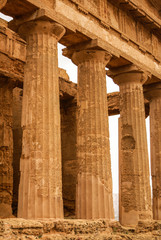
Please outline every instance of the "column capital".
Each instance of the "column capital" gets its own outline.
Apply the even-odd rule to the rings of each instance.
[[[132,64],[117,68],[113,68],[106,72],[106,73],[109,77],[113,78],[114,82],[119,85],[122,84],[132,82],[144,84],[148,79],[151,75],[151,74],[136,66]]]
[[[73,63],[77,65],[77,66],[82,63],[85,62],[93,60],[96,60],[104,62],[105,67],[106,65],[110,60],[111,58],[111,55],[105,51],[101,50],[94,50],[96,49],[91,50],[90,48],[90,50],[86,49],[86,50],[75,51],[72,56],[72,59]]]
[[[150,85],[145,85],[143,89],[144,89],[144,94],[145,98],[149,100],[150,101],[155,98],[161,98],[161,82],[156,82],[158,83],[148,84]]]
[[[34,20],[36,21],[32,21],[26,22],[24,23],[20,26],[18,31],[21,36],[25,39],[26,39],[28,35],[36,33],[50,34],[54,36],[57,40],[61,39],[61,38],[65,33],[65,28],[61,25],[55,22],[51,22],[46,20]]]

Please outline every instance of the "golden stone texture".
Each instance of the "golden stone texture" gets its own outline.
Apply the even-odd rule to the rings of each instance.
[[[152,179],[153,199],[153,215],[154,219],[159,220],[161,220],[161,152],[160,154],[161,148],[161,85],[160,83],[156,83],[145,87],[145,96],[150,102],[150,133],[151,153],[151,171]]]
[[[4,218],[11,217],[12,215],[12,200],[13,178],[13,166],[12,168],[13,160],[13,142],[12,125],[13,121],[12,120],[12,84],[8,83],[6,79],[3,85],[2,83],[2,79],[1,78],[0,91],[0,218]]]
[[[27,47],[27,59],[25,69],[24,87],[22,113],[22,124],[23,132],[22,153],[20,165],[21,176],[20,181],[19,192],[18,217],[29,218],[63,218],[63,212],[62,190],[61,157],[60,123],[59,93],[57,47],[57,41],[65,32],[64,28],[58,24],[40,20],[40,21],[26,23],[19,28],[22,35],[26,35]]]
[[[111,170],[109,138],[108,119],[107,94],[106,91],[106,80],[105,67],[110,58],[104,51],[90,50],[84,50],[74,53],[72,59],[74,63],[78,65],[78,82],[77,99],[78,111],[77,134],[77,156],[79,167],[78,166],[76,204],[76,212],[77,218],[90,219],[106,218],[110,219],[114,218],[113,211],[112,182]]]
[[[151,154],[153,193],[153,211],[155,219],[161,219],[160,180],[160,93],[161,71],[161,0],[43,0],[0,0],[0,10],[5,14],[14,18],[10,23],[0,19],[0,159],[1,166],[0,171],[0,217],[9,217],[13,214],[17,217],[17,202],[19,205],[18,216],[28,218],[56,218],[53,222],[47,222],[42,226],[32,221],[18,219],[19,223],[17,227],[11,222],[0,221],[0,238],[9,239],[23,238],[62,239],[133,239],[160,240],[160,221],[151,222],[152,212],[149,179],[149,170],[146,137],[144,103],[146,103],[146,117],[150,111],[151,125]],[[114,222],[106,226],[106,219],[101,222],[78,220],[72,222],[57,219],[63,217],[63,206],[65,217],[75,218],[75,198],[77,217],[89,219],[105,218],[109,219],[113,218],[112,185],[108,124],[108,111],[114,115],[121,113],[119,134],[120,138],[120,223],[126,225],[138,225],[135,227],[123,227]],[[60,83],[60,91],[58,83],[57,48],[58,41],[67,47],[63,54],[71,59],[78,67],[79,76],[78,89],[76,85],[69,84],[68,77],[64,71],[59,71]],[[107,101],[105,77],[105,66],[109,68],[113,75],[115,81],[120,87],[120,93],[112,96],[108,102],[111,107],[107,108]],[[13,90],[14,101],[12,102],[12,87],[19,87],[24,89],[22,120],[22,130],[20,126],[21,102],[21,89]],[[144,101],[142,88],[143,84],[148,101]],[[76,221],[81,221],[82,226],[75,226]],[[99,229],[106,228],[105,232],[100,234]],[[21,180],[19,184],[19,167],[21,171]],[[25,41],[17,35],[18,29],[21,35]],[[19,166],[21,151],[22,149],[21,166]],[[27,63],[26,61],[26,40],[27,42]],[[18,185],[19,189],[19,200],[17,199]],[[23,142],[20,138],[23,130]],[[25,78],[23,83],[25,61]],[[147,71],[151,77],[147,79]],[[60,108],[61,110],[61,125],[60,122]],[[67,77],[65,81],[61,80]]]
[[[147,141],[145,119],[144,100],[142,84],[147,80],[148,76],[140,69],[132,65],[113,70],[109,75],[111,75],[120,88],[120,157],[119,161],[120,179],[120,185],[119,189],[120,193],[120,217],[120,223],[124,225],[136,225],[138,221],[142,219],[147,220],[152,218],[150,183],[149,174],[149,165],[148,156]]]

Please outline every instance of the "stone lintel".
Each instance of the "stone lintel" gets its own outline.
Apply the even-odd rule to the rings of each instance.
[[[109,0],[109,1],[118,6],[125,11],[128,12],[130,11],[131,15],[137,19],[143,24],[145,25],[148,24],[150,28],[156,30],[156,29],[160,31],[160,28],[161,22],[157,15],[152,11],[145,6],[143,5],[145,4],[139,5],[139,1],[138,3],[134,0]],[[158,13],[161,9],[160,8],[160,0],[145,0],[150,2],[151,6],[154,6],[158,11]]]
[[[7,71],[3,71],[3,69],[0,69],[0,80],[2,77],[6,77],[5,78],[10,80],[10,82],[12,82],[15,88],[16,87],[23,88],[23,77],[20,81],[20,76],[16,74],[13,74]]]
[[[138,43],[137,41],[130,37],[130,34],[122,33],[121,29],[116,28],[115,24],[109,23],[110,31],[105,28],[101,16],[90,13],[88,8],[89,14],[87,15],[82,14],[78,9],[78,4],[80,7],[80,1],[70,1],[73,3],[67,4],[67,1],[50,1],[30,0],[23,2],[21,8],[17,5],[17,10],[20,13],[15,13],[15,7],[19,0],[16,0],[7,2],[7,3],[3,10],[4,13],[9,13],[16,14],[13,16],[20,16],[28,14],[32,12],[39,8],[44,8],[46,13],[51,19],[56,18],[58,19],[53,21],[60,22],[63,26],[72,30],[71,25],[75,32],[77,30],[80,34],[76,35],[71,33],[66,35],[61,39],[61,43],[67,46],[79,42],[83,42],[84,38],[91,39],[100,38],[106,42],[106,46],[108,46],[111,53],[115,52],[119,52],[121,56],[129,61],[139,65],[145,67],[147,70],[151,68],[152,73],[158,77],[159,77],[160,71],[159,59],[157,47],[155,47],[153,52],[152,50],[153,48],[147,46],[142,46],[142,43]],[[147,16],[149,20],[142,21],[148,31],[149,22],[152,17]],[[137,4],[136,12],[138,10],[140,17],[140,12],[144,13],[144,11],[141,11],[139,4]],[[155,21],[151,21],[156,24],[155,30],[158,26],[161,30],[159,21],[157,25],[157,18]],[[124,1],[125,2],[130,4],[123,4],[126,5],[130,5],[131,7],[132,0]],[[119,1],[113,0],[112,4]],[[131,15],[135,11],[130,11]],[[94,32],[92,29],[96,29],[98,30]],[[159,35],[159,31],[154,32]],[[33,7],[29,7],[31,3]],[[143,18],[139,17],[139,21]],[[129,39],[129,42],[126,41]],[[92,22],[91,17],[93,20]],[[82,34],[84,37],[83,39]],[[77,20],[80,19],[80,21]]]
[[[21,88],[23,87],[24,67],[24,62],[21,61],[16,59],[13,59],[4,54],[0,53],[0,83],[2,78],[8,79],[15,85],[13,86]]]
[[[63,49],[63,56],[68,57],[70,59],[71,59],[74,52],[84,50],[102,50],[107,52],[107,53],[111,54],[111,50],[110,53],[109,52],[110,49],[105,45],[103,41],[99,39],[93,39],[79,44],[73,45],[69,47]],[[120,57],[119,53],[114,53],[115,57]]]
[[[0,47],[0,77],[8,79],[16,85],[14,86],[22,87],[23,77],[24,66],[26,59],[26,42],[17,34],[7,27],[7,23],[3,20],[0,20],[0,42],[1,40]]]
[[[143,3],[143,6],[141,6],[135,2],[137,1],[131,0],[123,0],[119,1],[113,0],[109,0],[113,3],[111,4],[116,4],[120,6],[118,7],[123,7],[125,11],[127,11],[131,10],[131,14],[141,19],[138,20],[144,23],[142,24],[150,23],[155,30],[156,28],[160,29],[160,19],[153,14],[155,13],[150,12],[144,5]],[[26,0],[22,7],[18,9],[18,13],[16,13],[16,15],[21,15],[25,14],[29,12],[33,12],[33,10],[44,7],[45,8],[47,4],[48,9],[50,8],[51,10],[55,8],[55,0],[53,4],[52,1],[44,1],[44,3],[41,2],[43,1],[37,0]],[[14,10],[15,5],[19,3],[18,0],[14,0],[14,3],[10,3],[10,1],[7,3],[3,10],[4,13],[10,15],[15,15],[15,9]],[[71,1],[74,5],[75,3],[78,9],[83,9],[83,12],[87,13],[89,12],[90,13],[89,9],[87,9],[78,1]],[[154,1],[156,6],[161,6],[160,5],[159,0],[148,0],[154,3]],[[18,14],[20,11],[20,9],[22,13],[20,14]],[[159,7],[158,7],[158,11],[159,11]],[[4,0],[1,2],[6,1]],[[14,5],[13,6],[13,7],[10,6]]]
[[[16,18],[9,23],[10,28],[17,32],[20,25],[22,25],[24,23],[37,20],[44,20],[51,21],[55,22],[60,23],[67,29],[73,32],[76,32],[76,28],[75,28],[73,23],[68,19],[65,18],[65,16],[63,17],[58,13],[54,12],[56,11],[52,9],[45,9],[39,8],[41,9],[36,10],[32,13],[26,16],[27,15],[20,17],[22,18]]]
[[[143,89],[144,90],[144,94],[145,98],[149,100],[150,101],[155,98],[161,98],[161,82],[156,82],[158,83],[148,84],[150,85],[145,85]]]
[[[101,38],[101,40],[111,54],[115,55],[120,54],[121,58],[117,60],[115,64],[120,65],[122,64],[122,58],[126,59],[127,61],[132,62],[139,65],[148,70],[151,69],[151,71],[155,76],[159,77],[160,71],[160,67],[158,58],[152,51],[147,48],[146,51],[146,55],[141,45],[137,43],[139,42],[134,41],[128,36],[125,37],[129,38],[129,42],[126,42],[124,36],[122,39],[122,31],[115,28],[114,26],[110,25],[110,31],[105,30],[101,22],[99,16],[91,16],[97,18],[92,22],[87,14],[85,22],[85,16],[80,13],[76,8],[76,10],[62,1],[57,1],[56,7],[49,7],[47,10],[44,6],[42,2],[41,8],[45,9],[40,9],[35,11],[38,12],[45,11],[45,17],[50,17],[50,19],[56,19],[52,21],[60,22],[65,28],[71,30],[65,34],[65,35],[60,41],[62,44],[68,46],[74,44],[85,41],[88,39],[92,39]],[[96,24],[95,20],[99,20],[101,24],[97,24],[97,31],[93,32],[92,30],[95,24]],[[151,54],[155,58],[155,62],[151,57]],[[80,18],[79,23],[76,19]],[[89,21],[91,21],[91,27],[90,27]],[[78,16],[74,18],[75,14]],[[39,3],[37,6],[40,7]],[[35,5],[37,1],[35,0]],[[46,5],[48,6],[48,1]],[[139,46],[141,46],[141,51]],[[31,1],[34,2],[34,0]],[[126,49],[126,51],[123,50]],[[32,12],[34,11],[29,11]]]
[[[12,59],[19,60],[23,62],[27,61],[26,60],[26,42],[21,38],[20,37],[17,33],[13,32],[13,31],[3,24],[0,27],[0,38],[1,42],[0,47],[0,53],[2,53],[6,55]]]

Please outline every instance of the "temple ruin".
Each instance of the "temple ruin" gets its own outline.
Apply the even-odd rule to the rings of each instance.
[[[161,0],[30,0],[0,0],[0,11],[4,14],[14,18],[8,23],[0,18],[0,219],[0,239],[77,239],[141,239],[161,240],[161,117]],[[114,220],[109,130],[108,116],[120,114],[119,123],[119,222]],[[68,58],[78,67],[78,84],[71,82],[65,70],[58,68],[58,58],[57,47],[58,43],[64,44],[63,55]],[[151,173],[149,167],[149,163],[145,119],[150,116]],[[106,75],[111,77],[119,87],[119,92],[107,94]],[[150,177],[152,177],[152,195],[150,185]]]

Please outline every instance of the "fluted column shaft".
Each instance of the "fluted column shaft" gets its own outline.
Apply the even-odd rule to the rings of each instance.
[[[102,51],[85,51],[75,52],[73,56],[73,62],[78,65],[78,87],[77,96],[78,112],[77,135],[77,153],[79,168],[77,178],[76,210],[77,218],[88,219],[106,218],[110,219],[114,217],[113,208],[112,185],[109,138],[108,116],[107,97],[106,87],[105,66],[111,57],[106,57],[106,53]]]
[[[151,194],[150,190],[149,167],[148,155],[147,142],[146,131],[145,118],[144,101],[142,85],[145,81],[146,77],[142,71],[134,67],[126,67],[113,72],[113,78],[115,82],[119,85],[120,89],[120,131],[121,129],[120,137],[121,135],[120,144],[121,148],[120,151],[120,155],[121,159],[119,159],[120,163],[120,184],[119,188],[120,194],[120,220],[121,224],[126,225],[133,225],[137,224],[138,220],[145,220],[150,219],[152,215],[151,208]]]
[[[12,101],[13,99],[12,88],[11,84],[8,83],[7,80],[4,80],[4,84],[0,85],[0,218],[7,218],[12,216],[12,205],[13,183],[13,165],[12,167],[13,161],[13,142],[12,125],[13,121],[12,116]],[[1,82],[2,84],[2,80],[1,78]]]
[[[161,220],[161,83],[155,83],[157,84],[152,84],[146,87],[145,90],[145,97],[149,100],[150,108],[150,133],[151,153],[151,172],[152,178],[153,198],[153,215],[154,219],[159,220]]]
[[[23,139],[22,153],[20,167],[21,174],[19,190],[18,217],[29,218],[63,218],[62,185],[61,162],[60,122],[59,92],[58,73],[57,41],[64,33],[64,28],[58,24],[45,21],[28,22],[21,26],[20,31],[22,35],[25,34],[27,43],[27,60],[25,68],[24,89],[23,96],[22,117]]]

